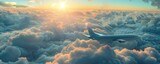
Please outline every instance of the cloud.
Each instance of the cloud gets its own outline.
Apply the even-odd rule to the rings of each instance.
[[[21,53],[18,48],[12,46],[8,46],[3,50],[1,51],[0,55],[0,59],[5,62],[10,62],[8,61],[13,62],[15,61],[20,57]]]
[[[5,7],[29,7],[25,5],[19,5],[15,2],[4,2],[0,1],[0,6]]]
[[[160,1],[158,0],[142,0],[145,2],[150,3],[150,1],[152,6],[157,6],[155,7],[160,8]]]
[[[151,63],[155,64],[159,63],[159,46],[158,42],[160,39],[158,39],[158,37],[160,34],[158,34],[158,32],[153,32],[155,31],[159,31],[158,30],[154,28],[156,28],[159,27],[158,22],[159,19],[157,19],[158,15],[156,15],[153,13],[149,13],[133,12],[129,12],[107,11],[102,11],[101,10],[102,14],[98,13],[100,17],[95,21],[93,20],[86,20],[89,21],[90,25],[95,24],[94,27],[94,28],[98,28],[103,29],[100,27],[104,27],[106,28],[102,30],[106,30],[107,33],[116,34],[135,34],[140,35],[142,36],[142,40],[135,42],[131,41],[127,43],[138,43],[133,47],[128,45],[134,45],[132,44],[119,44],[115,46],[111,47],[107,45],[102,45],[97,42],[97,44],[95,44],[96,40],[95,42],[90,40],[77,40],[71,44],[70,44],[63,49],[60,53],[54,56],[54,59],[56,59],[52,62],[48,62],[48,64],[77,64],[81,63],[86,64],[91,64],[95,63],[100,64],[123,64],[137,64],[141,63],[146,64],[151,64]],[[110,54],[109,53],[103,54],[101,53],[96,55],[94,54],[98,52],[97,51],[103,48],[104,46],[104,49],[107,49]],[[150,27],[155,27],[150,29],[155,30],[152,32],[152,30],[144,31],[147,27],[147,29]],[[108,57],[104,55],[108,55],[114,58],[111,59],[109,56],[110,59],[109,60],[107,59]],[[126,49],[124,48],[128,48],[127,46],[131,47],[133,48]],[[101,50],[103,52],[105,52],[105,50]],[[110,53],[113,51],[114,51],[112,54]],[[132,49],[136,49],[137,50],[132,50]],[[98,21],[100,20],[101,22]],[[158,12],[157,14],[159,14]],[[91,16],[90,18],[92,18]],[[113,57],[112,55],[113,53]],[[115,19],[112,19],[113,18]],[[149,19],[151,20],[148,20]],[[106,23],[108,24],[105,24]],[[124,46],[126,47],[123,47]],[[107,58],[104,58],[105,57]],[[104,59],[101,59],[102,58]],[[102,60],[99,60],[100,59]]]
[[[0,0],[0,6],[7,7],[14,7],[16,4],[16,2],[1,2]]]
[[[29,63],[26,58],[22,57],[18,59],[19,60],[14,63],[16,64],[28,64]]]
[[[65,47],[61,52],[61,53],[58,54],[54,56],[54,60],[55,59],[52,63],[46,63],[49,64],[90,64],[92,63],[103,64],[109,63],[114,64],[111,62],[108,61],[113,61],[117,59],[114,59],[115,55],[115,54],[113,50],[111,50],[110,46],[106,45],[102,46],[96,41],[90,40],[87,41],[83,40],[76,40],[75,42]],[[107,60],[105,62],[105,59],[109,59]]]
[[[76,27],[78,28],[72,27],[73,29],[67,31],[71,31],[71,33],[64,33],[62,29],[61,28],[61,24],[59,28],[59,22],[55,23],[51,23],[47,20],[49,20],[52,18],[46,19],[45,15],[46,16],[51,15],[49,14],[51,13],[47,14],[43,12],[38,12],[34,13],[33,11],[27,11],[28,9],[26,11],[22,10],[24,11],[18,9],[18,11],[11,10],[9,9],[5,10],[0,11],[0,12],[4,12],[1,14],[1,18],[2,22],[0,22],[1,26],[1,33],[2,33],[0,37],[1,41],[0,42],[3,46],[0,48],[3,50],[9,46],[12,46],[17,48],[20,52],[20,56],[18,56],[15,58],[11,58],[7,60],[5,59],[1,62],[8,63],[10,62],[8,61],[17,62],[19,61],[18,58],[24,57],[26,58],[25,62],[29,62],[42,63],[53,61],[53,56],[58,53],[63,49],[63,47],[72,42],[71,40],[75,40],[71,38],[74,37],[75,39],[79,37],[83,38],[81,33],[77,32],[77,33],[72,32],[73,30],[77,29],[77,28],[82,30],[84,28]],[[73,36],[71,37],[65,37],[67,36]],[[7,56],[5,57],[0,57],[2,58],[6,58]],[[79,34],[80,35],[75,35],[75,34]],[[44,22],[44,20],[46,21],[48,22]],[[47,24],[46,26],[43,24]],[[80,25],[82,24],[78,24],[76,25]],[[68,22],[70,20],[69,18]],[[37,14],[38,13],[40,14]],[[52,25],[49,25],[50,24]]]
[[[160,55],[158,51],[156,49],[149,47],[144,49],[144,51],[132,50],[125,49],[119,50],[113,50],[110,46],[106,45],[102,45],[96,41],[90,40],[87,41],[83,40],[76,40],[76,41],[69,45],[64,48],[61,52],[61,53],[58,54],[54,56],[54,60],[53,62],[49,62],[46,64],[94,64],[92,63],[101,64],[137,64],[141,63],[146,64],[155,64],[159,63],[160,60],[159,59]]]
[[[20,8],[25,8],[30,6],[24,5],[15,5],[15,7]]]
[[[120,51],[116,51],[118,50],[114,51],[117,53],[118,57],[120,57],[120,61],[121,59],[125,61],[124,62],[128,64],[132,64],[133,62],[133,64],[137,63],[140,64],[138,63],[148,64],[152,64],[150,63],[155,64],[159,63],[160,59],[159,61],[159,56],[160,56],[159,52],[153,48],[149,47],[147,48],[145,48],[144,51],[130,50],[124,49]]]
[[[67,63],[78,64],[83,62],[83,64],[92,64],[96,63],[103,64],[132,64],[141,63],[146,64],[151,62],[155,63],[159,63],[159,57],[160,47],[159,40],[160,42],[159,33],[159,12],[155,12],[153,13],[149,12],[129,11],[117,11],[101,10],[79,11],[73,11],[68,13],[60,14],[54,12],[56,11],[50,10],[31,9],[29,8],[22,9],[14,8],[16,9],[8,8],[0,10],[0,46],[0,64],[27,64],[43,64],[47,62],[63,64],[63,63]],[[141,39],[137,41],[133,40],[134,41],[128,41],[124,43],[113,42],[114,46],[110,46],[106,44],[102,44],[97,41],[93,40],[87,40],[89,39],[82,34],[87,34],[87,31],[85,25],[87,23],[92,27],[94,31],[107,35],[131,34],[140,35]],[[9,55],[12,58],[8,58]]]
[[[32,26],[38,24],[38,22],[34,22],[37,20],[33,18],[35,17],[28,15],[30,14],[22,14],[16,13],[14,14],[10,12],[3,12],[0,16],[0,20],[1,22],[0,23],[1,27],[0,25],[1,29],[0,32],[4,32],[8,31],[9,33],[9,31],[20,30],[31,27]]]

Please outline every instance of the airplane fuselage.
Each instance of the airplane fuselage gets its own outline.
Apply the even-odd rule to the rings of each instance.
[[[101,42],[102,43],[106,43],[107,42],[109,44],[115,41],[120,42],[118,43],[123,43],[127,41],[131,41],[139,39],[140,38],[136,35],[129,34],[131,35],[127,34],[129,35],[100,35],[96,33],[94,33],[92,29],[89,27],[88,28],[89,37],[88,38],[95,40],[97,40]]]
[[[109,39],[115,40],[118,39],[137,39],[139,37],[135,35],[109,35],[105,36],[97,36],[92,38],[98,40]]]

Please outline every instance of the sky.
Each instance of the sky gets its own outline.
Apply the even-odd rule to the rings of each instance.
[[[157,7],[156,6],[152,6],[150,2],[148,3],[144,2],[144,0],[0,0],[2,2],[14,2],[19,5],[23,5],[30,6],[38,7],[42,6],[40,7],[44,6],[47,7],[51,7],[53,8],[58,6],[56,5],[60,5],[56,3],[58,3],[65,2],[65,6],[68,6],[70,8],[104,8],[119,9],[155,9],[156,11]]]

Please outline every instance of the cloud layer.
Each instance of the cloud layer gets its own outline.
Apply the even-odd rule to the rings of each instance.
[[[54,61],[51,63],[46,63],[49,64],[94,64],[92,63],[101,64],[142,64],[140,63],[145,64],[158,64],[160,60],[158,59],[160,59],[160,55],[158,51],[153,48],[149,47],[144,49],[143,52],[141,49],[140,51],[136,50],[131,50],[125,49],[125,48],[121,50],[116,50],[118,49],[113,50],[110,46],[106,45],[102,45],[95,41],[90,40],[86,41],[82,40],[76,40],[76,41],[69,45],[64,48],[61,52],[61,53],[58,54],[54,56]]]
[[[158,12],[123,11],[109,11],[103,10],[81,11],[73,11],[65,13],[58,13],[58,11],[48,10],[34,9],[1,9],[0,12],[0,64],[46,64],[44,63],[53,64],[94,64],[92,63],[101,64],[156,64],[160,63],[160,56],[159,52],[160,52],[159,44],[160,38],[159,29],[160,25],[159,21],[160,13]],[[82,34],[87,34],[87,31],[85,25],[87,22],[95,32],[98,32],[106,35],[111,34],[109,35],[126,34],[135,34],[140,36],[141,38],[140,40],[128,41],[124,43],[112,42],[114,46],[110,46],[106,44],[102,44],[94,40],[90,40]]]

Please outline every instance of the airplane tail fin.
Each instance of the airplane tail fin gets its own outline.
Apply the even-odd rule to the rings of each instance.
[[[88,28],[88,33],[89,31],[90,38],[92,38],[92,39],[100,35],[97,35],[99,34],[94,33],[92,29],[90,27],[86,27]]]

